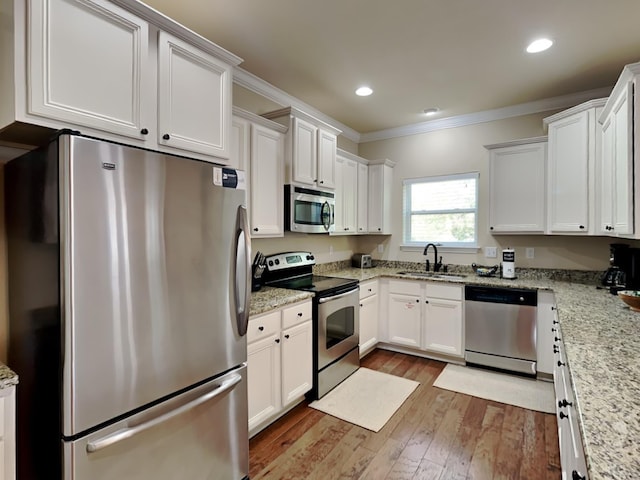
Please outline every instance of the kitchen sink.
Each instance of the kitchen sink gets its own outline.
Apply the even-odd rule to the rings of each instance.
[[[405,275],[432,279],[455,280],[462,280],[467,277],[467,275],[463,275],[451,273],[437,272],[431,272],[409,271],[401,271],[396,273],[400,275]]]

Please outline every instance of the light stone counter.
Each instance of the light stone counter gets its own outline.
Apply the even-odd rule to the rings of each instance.
[[[313,294],[308,292],[270,287],[262,287],[261,290],[252,293],[251,297],[250,316],[258,315],[280,307],[299,302],[303,300],[312,298]]]
[[[18,384],[18,375],[5,365],[0,362],[0,390],[1,390],[10,386]]]

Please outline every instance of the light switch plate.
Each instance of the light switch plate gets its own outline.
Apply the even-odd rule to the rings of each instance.
[[[377,249],[379,254],[380,253],[384,253],[384,244],[378,244]]]
[[[525,249],[525,257],[528,259],[534,259],[535,257],[535,253],[534,248],[530,247],[529,247]]]
[[[485,247],[485,257],[488,258],[497,258],[497,247]]]

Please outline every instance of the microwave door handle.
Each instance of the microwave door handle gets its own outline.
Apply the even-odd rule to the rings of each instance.
[[[321,217],[325,230],[329,231],[332,221],[332,215],[331,208],[330,204],[326,201],[325,201],[322,207],[321,212]],[[326,216],[325,214],[325,210],[327,210]]]
[[[236,308],[236,319],[239,336],[243,336],[247,333],[251,290],[251,240],[250,240],[246,206],[240,205],[237,210],[234,247],[235,251],[234,274],[234,292]]]

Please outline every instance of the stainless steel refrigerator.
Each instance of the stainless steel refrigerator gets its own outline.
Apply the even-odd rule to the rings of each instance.
[[[248,449],[246,364],[246,332],[250,291],[250,240],[247,227],[244,173],[211,164],[115,144],[66,132],[45,147],[14,160],[5,166],[5,196],[9,281],[9,363],[21,378],[17,391],[18,479],[108,480],[248,479]]]

